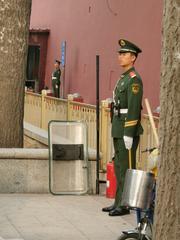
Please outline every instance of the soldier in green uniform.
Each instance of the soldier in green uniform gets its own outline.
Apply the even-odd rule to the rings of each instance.
[[[54,63],[55,69],[52,74],[52,90],[53,96],[59,98],[60,96],[60,78],[61,74],[60,65],[61,62],[59,60],[55,60],[55,65]]]
[[[119,52],[118,58],[120,66],[123,68],[124,72],[120,77],[120,78],[117,82],[113,95],[114,102],[112,122],[112,134],[114,146],[115,154],[114,161],[115,173],[117,182],[117,186],[115,200],[114,204],[111,206],[103,208],[102,211],[109,212],[109,216],[120,216],[131,213],[130,211],[121,205],[122,192],[123,190],[125,175],[127,168],[136,168],[136,151],[138,146],[139,140],[139,135],[143,133],[143,130],[141,124],[141,111],[142,107],[143,85],[142,81],[140,76],[134,67],[134,64],[138,55],[142,50],[134,44],[124,39],[120,39],[119,42],[120,47]],[[132,166],[128,166],[131,162]]]

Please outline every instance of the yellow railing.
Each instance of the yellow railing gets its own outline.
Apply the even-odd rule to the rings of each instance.
[[[102,101],[101,104],[101,135],[100,148],[103,154],[103,159],[101,162],[101,169],[106,169],[106,163],[112,160],[113,152],[113,145],[111,135],[111,124],[110,113],[109,102],[107,101]]]
[[[88,147],[96,149],[96,106],[88,104],[73,101],[70,94],[67,100],[51,97],[46,95],[46,91],[44,89],[41,95],[33,93],[26,92],[25,97],[25,121],[39,127],[47,130],[48,126],[48,122],[51,120],[81,120],[85,121],[88,127]],[[111,131],[110,110],[108,106],[108,101],[102,101],[100,109],[100,150],[102,153],[102,159],[100,165],[101,170],[106,170],[106,166],[107,162],[111,161],[113,154],[113,147],[111,135]],[[142,153],[144,149],[155,147],[155,140],[153,136],[149,120],[147,116],[143,114],[142,120],[142,124],[144,129],[144,133],[141,138],[139,148],[137,154],[137,164],[138,168],[146,170],[147,164],[147,159],[148,153]],[[154,117],[157,127],[158,123],[158,118]]]
[[[41,95],[29,92],[25,94],[25,102],[24,113],[24,117],[25,121],[30,123],[38,127],[42,127],[41,123],[42,115],[42,97]]]
[[[96,107],[92,105],[81,103],[76,102],[71,100],[68,100],[68,120],[81,120],[85,122],[86,122],[88,129],[88,143],[89,147],[94,148],[96,148]]]
[[[47,130],[48,129],[48,125],[49,121],[54,120],[65,120],[63,121],[67,120],[67,100],[55,98],[53,97],[47,96],[43,94],[42,95],[42,109],[41,126],[42,128]]]
[[[70,120],[72,121],[81,120],[86,122],[88,129],[88,143],[90,148],[96,148],[96,107],[93,105],[76,102],[70,98],[66,100],[52,97],[46,95],[46,91],[42,91],[42,94],[35,94],[30,92],[26,92],[25,97],[25,115],[24,117],[25,121],[43,129],[48,130],[48,122],[51,120],[60,120],[65,121]]]

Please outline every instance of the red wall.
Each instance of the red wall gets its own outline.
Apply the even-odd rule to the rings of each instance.
[[[41,32],[37,31],[30,30],[29,39],[29,45],[34,45],[39,46],[41,50],[40,53],[40,58],[39,71],[38,75],[39,79],[39,90],[42,90],[46,85],[44,81],[45,79],[45,69],[46,63],[47,47],[47,43],[49,32],[48,30],[45,30]]]
[[[96,54],[100,54],[100,95],[101,99],[112,97],[112,91],[117,80],[122,71],[118,65],[117,59],[118,41],[119,38],[125,38],[137,44],[143,51],[139,56],[135,66],[137,70],[142,76],[144,83],[144,97],[148,97],[153,108],[159,105],[159,94],[161,51],[161,31],[162,9],[163,0],[153,0],[149,1],[139,0],[59,0],[32,0],[31,28],[50,29],[48,45],[45,81],[51,88],[51,74],[55,57],[60,59],[61,51],[61,42],[67,40],[66,70],[65,79],[65,94],[77,92],[81,94],[85,101],[89,103],[95,103],[96,95],[95,87],[96,85],[95,58]]]

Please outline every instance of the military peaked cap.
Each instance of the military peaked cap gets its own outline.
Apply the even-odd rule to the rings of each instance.
[[[137,54],[142,52],[142,50],[137,46],[135,44],[128,41],[124,39],[120,39],[118,42],[120,46],[120,48],[118,52],[120,53],[125,52],[131,52],[136,54],[137,56]]]
[[[62,62],[56,59],[55,62],[56,63],[60,64]]]

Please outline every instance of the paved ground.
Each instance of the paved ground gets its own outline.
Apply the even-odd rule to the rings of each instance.
[[[7,239],[42,240],[116,240],[123,229],[131,229],[135,223],[135,213],[122,217],[110,217],[105,213],[101,211],[101,208],[112,203],[112,199],[108,199],[103,196],[53,196],[49,194],[0,194],[0,240]]]

